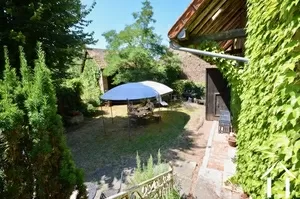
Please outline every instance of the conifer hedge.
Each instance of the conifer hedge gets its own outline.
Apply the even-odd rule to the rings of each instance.
[[[79,190],[78,198],[86,198],[85,189],[83,182],[83,176],[80,170],[76,168],[66,144],[61,118],[57,113],[55,90],[51,78],[50,70],[46,67],[45,62],[44,54],[39,43],[37,53],[38,55],[33,72],[27,65],[25,57],[21,48],[20,52],[21,70],[21,78],[18,77],[14,68],[10,67],[6,50],[6,63],[3,78],[0,82],[0,192],[1,198],[29,198],[45,198],[62,199],[69,198],[72,193],[75,189]]]

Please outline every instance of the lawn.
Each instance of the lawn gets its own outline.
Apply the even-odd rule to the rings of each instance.
[[[126,106],[114,106],[112,107],[114,117],[112,122],[109,108],[104,108],[104,126],[101,117],[87,119],[84,124],[74,127],[67,132],[67,139],[68,145],[71,149],[75,161],[78,167],[84,169],[86,181],[99,181],[103,176],[115,178],[119,178],[123,169],[135,167],[135,159],[137,151],[143,161],[152,154],[155,160],[158,149],[161,149],[162,157],[167,161],[178,158],[169,151],[172,149],[187,150],[193,145],[192,140],[188,138],[189,133],[186,125],[191,118],[199,107],[195,105],[186,105],[172,110],[162,109],[159,112],[163,120],[159,123],[155,123],[131,129],[131,139],[129,139],[128,132],[128,121],[126,115]]]

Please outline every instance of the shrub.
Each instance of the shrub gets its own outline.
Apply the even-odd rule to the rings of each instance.
[[[152,178],[169,170],[170,168],[169,164],[161,162],[161,156],[160,151],[159,149],[157,156],[157,164],[154,164],[153,159],[151,154],[146,165],[142,164],[139,156],[137,152],[136,161],[137,167],[133,175],[129,180],[129,185],[133,186],[143,182]]]
[[[174,92],[179,95],[185,97],[199,98],[203,97],[205,93],[205,89],[203,85],[197,84],[192,81],[188,80],[178,80],[173,83]]]
[[[87,59],[85,65],[84,69],[81,73],[81,64],[73,66],[68,70],[69,78],[64,80],[64,81],[60,86],[58,90],[58,98],[60,103],[67,107],[66,113],[71,111],[78,110],[82,112],[86,116],[93,116],[101,102],[99,96],[100,98],[101,93],[98,80],[99,80],[99,69],[97,65],[94,61],[95,60]],[[79,63],[82,61],[78,60],[76,61]]]
[[[183,198],[181,197],[178,189],[174,188],[169,192],[169,194],[165,196],[163,196],[163,199],[179,199]]]
[[[68,115],[69,115],[71,111],[77,110],[81,111],[85,111],[85,108],[82,100],[81,97],[80,97],[83,91],[81,90],[83,90],[81,82],[77,79],[73,79],[72,81],[68,81],[68,82],[61,85],[57,90],[58,106],[59,114],[63,116]]]
[[[10,67],[6,53],[6,64],[4,73],[4,77],[0,84],[0,130],[0,157],[1,161],[0,166],[0,195],[4,198],[69,198],[74,189],[78,189],[79,193],[78,198],[86,198],[86,191],[83,182],[83,173],[75,167],[71,154],[66,144],[61,118],[57,113],[55,90],[52,83],[50,71],[45,64],[45,57],[39,44],[38,49],[38,56],[33,74],[27,66],[23,52],[21,51],[21,80],[17,78],[15,70]]]
[[[87,60],[86,61],[84,71],[80,74],[79,78],[82,85],[83,91],[81,95],[82,100],[86,103],[92,104],[95,107],[100,105],[100,99],[101,91],[99,86],[99,82],[98,82],[100,77],[99,68],[93,59],[89,59]]]

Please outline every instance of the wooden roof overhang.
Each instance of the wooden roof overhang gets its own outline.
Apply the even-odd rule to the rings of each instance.
[[[239,47],[237,48],[243,48],[244,39],[246,36],[245,32],[246,16],[246,0],[193,0],[186,10],[173,26],[168,33],[168,36],[171,41],[174,41],[182,46],[194,45],[195,46],[205,40],[214,40],[219,42],[221,47],[226,51],[238,49],[233,47],[238,43]]]

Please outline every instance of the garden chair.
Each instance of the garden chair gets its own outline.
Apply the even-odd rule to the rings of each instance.
[[[231,116],[229,111],[225,110],[220,110],[219,124],[219,128],[218,129],[219,133],[230,133],[232,128],[231,121]]]

